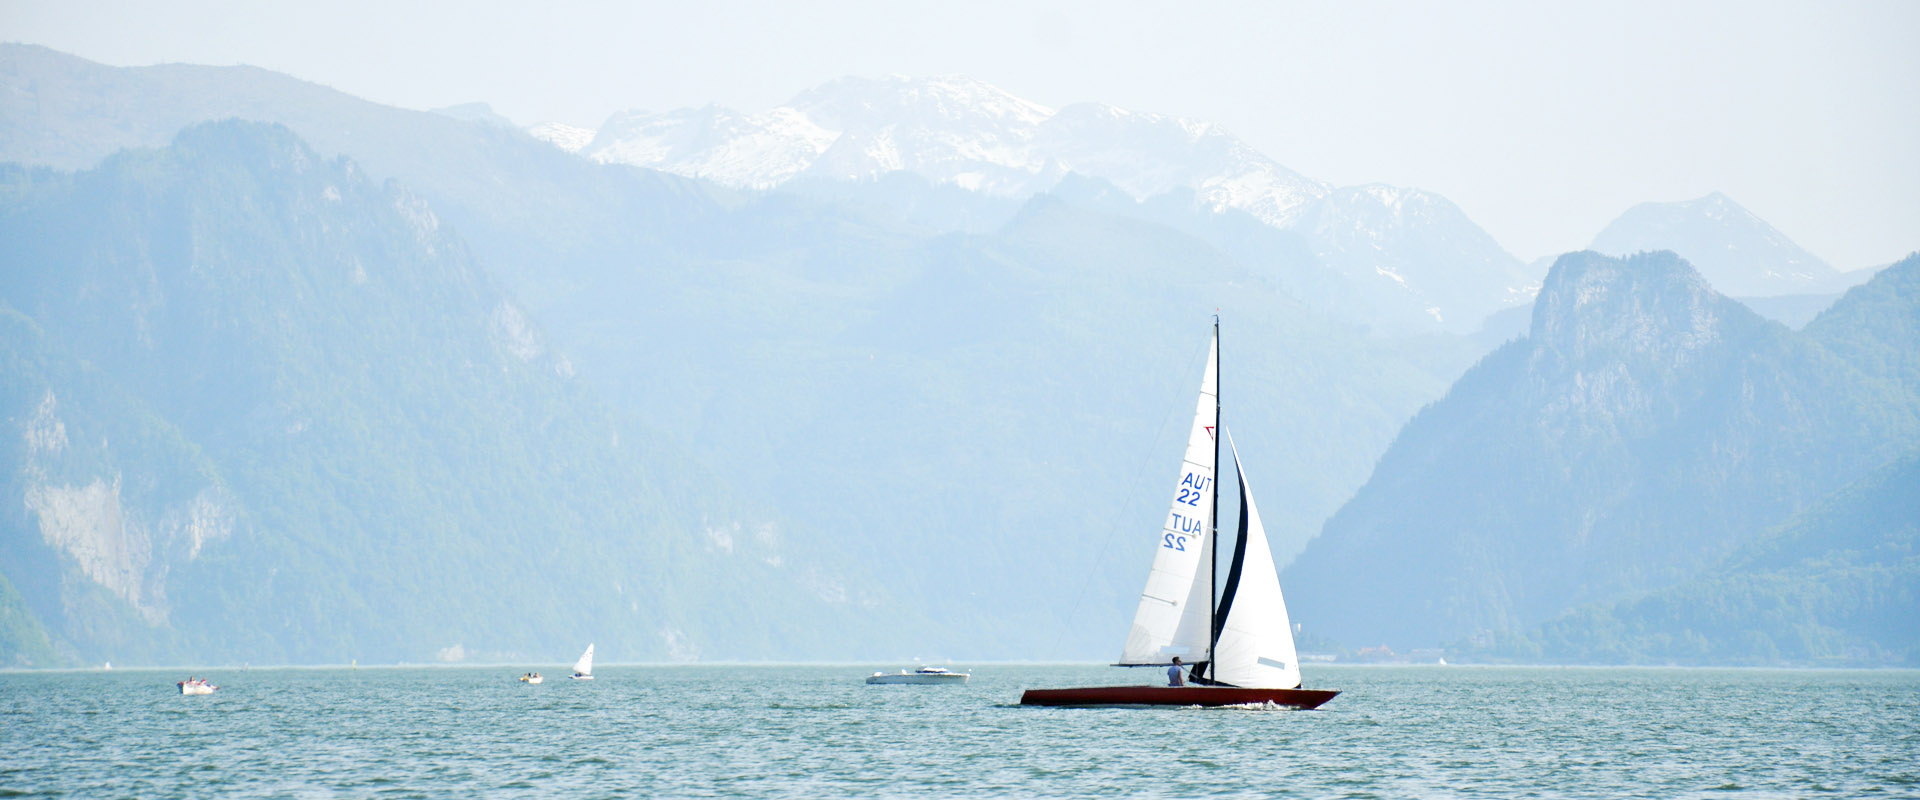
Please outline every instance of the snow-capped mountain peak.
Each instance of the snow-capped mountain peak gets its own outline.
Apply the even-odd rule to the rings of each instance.
[[[1054,115],[1054,110],[1020,98],[987,83],[959,75],[917,79],[895,74],[877,79],[850,77],[838,79],[800,93],[787,104],[827,127],[843,130],[869,130],[891,124],[952,126],[992,124],[1014,128],[1032,128]]]
[[[784,107],[757,114],[744,114],[716,105],[660,113],[631,111],[617,113],[606,122],[582,153],[598,161],[651,167],[735,186],[766,188],[780,184],[805,169],[839,137],[837,132],[823,129],[798,110]]]
[[[544,122],[529,126],[526,130],[532,137],[548,142],[565,151],[576,153],[590,144],[596,134],[596,130],[550,122]]]
[[[1304,237],[1320,266],[1299,276],[1302,290],[1384,329],[1445,327],[1468,329],[1492,310],[1529,299],[1539,286],[1520,264],[1446,199],[1416,190],[1377,185],[1338,190],[1288,169],[1214,123],[1092,102],[1051,108],[965,76],[919,77],[840,78],[801,92],[783,106],[750,114],[714,105],[663,112],[627,111],[611,116],[580,154],[601,161],[643,166],[745,188],[768,189],[796,179],[865,182],[898,172],[988,195],[1018,198],[1052,190],[1070,173],[1097,180],[1139,201],[1186,194],[1199,212],[1241,214]]]
[[[769,188],[801,175],[841,180],[866,180],[893,171],[909,171],[933,181],[1003,196],[1020,196],[1044,190],[1066,170],[1103,178],[1140,199],[1183,187],[1217,210],[1242,209],[1271,224],[1285,225],[1330,188],[1283,168],[1212,123],[1091,103],[1056,109],[1015,96],[991,84],[958,75],[916,78],[895,75],[881,78],[841,78],[799,93],[786,105],[754,114],[713,106],[664,112],[630,111],[615,114],[579,152],[598,161],[639,165],[740,187]]]

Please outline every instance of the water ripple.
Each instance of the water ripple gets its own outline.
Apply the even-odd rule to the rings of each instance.
[[[969,686],[865,687],[862,667],[606,667],[596,681],[526,687],[507,669],[256,670],[212,675],[224,688],[212,697],[180,697],[172,675],[152,672],[0,673],[0,797],[447,797],[608,796],[717,797],[1235,797],[1246,796],[1492,798],[1907,796],[1920,784],[1913,732],[1920,729],[1920,673],[1643,669],[1322,668],[1309,675],[1314,684],[1347,690],[1320,712],[1279,709],[1032,709],[1013,704],[1024,687],[1124,682],[1136,675],[1096,668],[978,667]]]

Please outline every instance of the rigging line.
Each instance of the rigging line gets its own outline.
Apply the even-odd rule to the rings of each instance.
[[[1110,550],[1109,546],[1121,523],[1131,513],[1127,503],[1115,503],[1111,524],[1098,547],[1094,569],[1087,571],[1066,615],[1061,618],[1060,629],[1047,658],[1054,659],[1058,657],[1061,643],[1084,598],[1085,593],[1107,558]],[[1178,402],[1174,402],[1163,420],[1147,453],[1136,461],[1139,465],[1134,478],[1126,486],[1142,485],[1146,478],[1146,472],[1156,461],[1154,455],[1159,449],[1169,424],[1184,415]],[[1187,367],[1180,375],[1189,375],[1196,360],[1202,361],[1203,369],[1207,351],[1212,346],[1210,341],[1203,344],[1187,361]],[[1182,378],[1173,378],[1168,381],[1175,384]]]
[[[1221,418],[1222,408],[1222,381],[1220,357],[1220,324],[1217,308],[1214,320],[1213,343],[1215,377],[1214,394],[1215,399],[1213,440],[1214,448],[1213,461],[1214,465],[1212,481],[1209,540],[1209,618],[1210,634],[1206,668],[1208,676],[1213,676],[1217,658],[1218,632],[1211,618],[1217,615],[1219,603],[1217,582],[1218,564],[1218,524],[1220,461],[1220,439],[1223,433]]]

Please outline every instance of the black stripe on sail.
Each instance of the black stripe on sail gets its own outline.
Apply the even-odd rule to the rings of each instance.
[[[1224,593],[1217,607],[1213,622],[1213,640],[1217,642],[1230,612],[1240,579],[1247,546],[1249,529],[1248,504],[1244,476],[1235,453],[1236,476],[1240,499],[1239,521],[1236,542]]]

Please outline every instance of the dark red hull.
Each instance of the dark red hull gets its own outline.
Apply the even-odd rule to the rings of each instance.
[[[1031,689],[1023,692],[1021,705],[1094,707],[1103,706],[1214,706],[1271,704],[1308,709],[1317,708],[1338,694],[1338,690],[1260,689],[1199,686],[1177,687],[1150,686],[1114,686],[1058,689]]]

